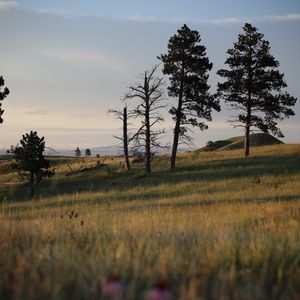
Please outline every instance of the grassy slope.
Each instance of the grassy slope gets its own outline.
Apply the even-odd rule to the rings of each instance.
[[[28,190],[18,183],[17,177],[11,172],[10,162],[0,161],[0,199],[2,203],[0,213],[0,299],[104,299],[103,290],[106,278],[113,273],[118,275],[127,288],[123,299],[142,299],[145,292],[160,278],[165,278],[175,299],[299,299],[300,292],[300,145],[278,145],[253,149],[251,159],[242,159],[242,151],[184,154],[179,157],[177,173],[166,172],[169,162],[168,157],[159,157],[154,161],[154,175],[147,179],[141,175],[142,165],[136,166],[130,174],[125,173],[118,159],[108,160],[109,168],[68,178],[62,175],[68,170],[68,164],[79,165],[78,161],[64,158],[53,160],[57,174],[53,179],[44,181],[37,190],[37,200],[27,200]],[[73,210],[79,214],[77,218],[67,216]]]
[[[225,140],[215,141],[213,145],[207,146],[204,147],[199,149],[199,151],[216,151],[214,150],[223,151],[227,151],[232,150],[243,149],[244,147],[244,137],[242,136],[236,136],[238,137],[233,137]],[[283,142],[272,136],[268,134],[262,133],[258,133],[254,134],[250,134],[250,147],[268,146],[280,144],[283,144]]]

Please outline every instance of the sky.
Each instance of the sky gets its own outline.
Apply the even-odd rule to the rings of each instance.
[[[185,23],[193,29],[198,30],[207,49],[207,54],[214,65],[209,81],[213,92],[216,88],[217,83],[220,79],[216,74],[217,69],[224,67],[227,49],[232,47],[245,22],[250,22],[262,32],[271,45],[271,52],[280,63],[280,71],[284,73],[289,92],[295,97],[300,98],[300,59],[300,0],[280,0],[249,1],[239,0],[181,0],[154,0],[150,1],[138,0],[54,0],[50,1],[34,0],[0,1],[0,73],[4,78],[11,93],[3,102],[4,114],[4,123],[0,125],[0,148],[5,148],[17,144],[23,134],[31,130],[37,130],[39,135],[45,136],[47,145],[56,149],[74,149],[78,146],[82,148],[114,145],[116,141],[112,136],[120,134],[121,125],[106,112],[112,108],[120,108],[124,105],[120,100],[126,91],[128,86],[137,80],[136,76],[158,63],[157,56],[166,52],[169,38]],[[233,113],[222,103],[222,112],[213,115],[213,122],[208,123],[209,129],[203,132],[195,130],[193,135],[195,147],[205,144],[208,140],[216,140],[242,134],[238,130],[234,130],[226,121]],[[295,116],[280,123],[280,127],[285,135],[284,141],[290,143],[300,142],[300,100],[294,108]],[[173,123],[166,111],[164,125],[169,133],[164,138],[170,142]],[[167,103],[176,104],[175,100],[169,99]]]

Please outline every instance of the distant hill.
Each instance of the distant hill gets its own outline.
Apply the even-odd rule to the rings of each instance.
[[[214,141],[209,141],[206,146],[199,149],[196,151],[225,151],[230,150],[243,149],[244,147],[244,136],[237,136],[239,137],[234,137],[224,140]],[[250,146],[255,147],[271,145],[280,144],[284,144],[283,142],[276,138],[271,135],[263,133],[256,133],[258,134],[254,134],[250,135]]]

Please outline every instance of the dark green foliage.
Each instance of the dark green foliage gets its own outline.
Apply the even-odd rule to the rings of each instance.
[[[80,151],[79,147],[77,147],[74,152],[75,156],[76,158],[77,156],[77,158],[81,156],[81,149]]]
[[[86,149],[85,151],[85,155],[86,157],[90,157],[92,154],[90,149]]]
[[[168,53],[160,56],[159,58],[163,63],[163,73],[169,75],[170,83],[168,89],[170,97],[177,98],[178,102],[176,107],[174,106],[169,110],[175,122],[174,137],[171,164],[171,169],[175,169],[175,165],[177,149],[180,142],[187,143],[191,143],[191,138],[188,134],[188,127],[198,127],[201,131],[208,128],[207,124],[200,119],[211,121],[211,116],[212,110],[220,111],[218,100],[208,93],[210,87],[207,82],[209,76],[207,74],[212,68],[212,64],[206,54],[206,47],[200,44],[201,40],[200,34],[196,31],[192,31],[186,24],[178,30],[178,33],[171,37],[168,44]]]
[[[2,76],[0,76],[0,124],[3,123],[2,114],[3,116],[4,110],[2,110],[2,105],[1,101],[5,99],[10,92],[8,88],[6,87],[5,86],[3,91],[1,91],[2,87],[3,85],[4,87],[5,82]]]
[[[283,90],[287,85],[284,80],[284,74],[280,73],[278,69],[279,63],[270,52],[269,42],[263,39],[264,35],[258,32],[257,29],[247,22],[243,28],[244,32],[238,36],[238,41],[234,44],[234,48],[227,50],[229,56],[225,62],[229,67],[229,70],[223,68],[216,73],[226,80],[218,85],[218,93],[219,97],[225,100],[233,109],[241,111],[231,123],[238,123],[237,126],[245,128],[245,156],[249,156],[249,140],[250,128],[254,127],[266,133],[270,132],[279,137],[284,137],[277,125],[277,121],[295,115],[291,107],[295,105],[297,99],[291,96]]]
[[[16,146],[14,150],[14,156],[17,162],[16,167],[20,175],[30,184],[31,190],[31,197],[34,193],[34,186],[39,182],[45,177],[50,177],[54,175],[54,171],[50,169],[50,161],[46,159],[43,154],[45,148],[45,144],[44,137],[39,138],[36,132],[31,131],[29,134],[25,134],[20,141],[20,146]]]

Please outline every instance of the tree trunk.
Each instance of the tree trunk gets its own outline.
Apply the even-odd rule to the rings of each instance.
[[[144,85],[145,93],[145,127],[146,131],[145,136],[146,139],[145,144],[145,175],[150,175],[151,173],[151,139],[150,120],[150,105],[149,100],[150,102],[148,80],[146,73],[145,75],[145,87]]]
[[[245,155],[246,159],[248,157],[250,152],[249,153],[250,144],[250,140],[249,136],[250,134],[250,127],[247,123],[245,130],[245,141],[244,145]]]
[[[35,184],[34,175],[32,172],[30,175],[30,183],[29,181],[30,185],[30,197],[33,198],[34,196],[34,195],[35,189],[34,191],[35,186],[34,186]]]
[[[247,112],[246,122],[245,131],[245,142],[244,147],[245,153],[245,157],[246,159],[249,155],[250,151],[250,135],[251,117],[251,91],[249,91],[248,94]]]
[[[127,111],[127,107],[124,107],[123,112],[123,138],[124,156],[125,164],[128,171],[132,170],[131,169],[129,158],[128,143],[128,134]]]
[[[183,83],[181,82],[180,90],[179,94],[178,105],[176,115],[176,122],[174,130],[174,134],[172,151],[171,162],[171,171],[175,171],[176,167],[176,162],[177,152],[179,140],[180,129],[182,108],[183,88]]]
[[[252,77],[252,67],[251,69],[252,61],[252,49],[250,45],[249,56],[249,61],[250,63],[248,69],[248,92],[247,107],[246,105],[247,111],[246,121],[245,132],[245,145],[244,143],[245,158],[249,157],[250,151],[250,142],[249,138],[250,134],[251,118],[251,113],[252,113],[251,109],[252,105],[252,86],[253,82]]]
[[[176,161],[178,145],[179,141],[180,124],[180,120],[178,117],[176,120],[176,124],[174,130],[173,146],[172,148],[171,165],[171,171],[174,171],[176,168]]]

